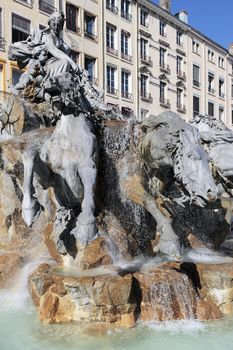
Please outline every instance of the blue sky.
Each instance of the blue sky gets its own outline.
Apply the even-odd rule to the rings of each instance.
[[[224,47],[228,48],[229,44],[233,42],[233,0],[171,0],[172,6],[172,13],[174,14],[183,9],[187,10],[189,15],[189,24],[220,44]],[[159,2],[158,0],[153,0],[157,5]]]

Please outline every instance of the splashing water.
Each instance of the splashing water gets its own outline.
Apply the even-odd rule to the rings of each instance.
[[[7,289],[0,289],[0,310],[11,310],[24,309],[26,305],[27,305],[31,298],[29,294],[28,287],[28,278],[31,273],[42,263],[48,262],[48,257],[44,256],[37,259],[28,263],[21,269],[16,278],[14,284],[11,288]]]

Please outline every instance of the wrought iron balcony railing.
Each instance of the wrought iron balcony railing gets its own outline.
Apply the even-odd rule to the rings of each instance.
[[[124,98],[127,99],[132,100],[132,93],[130,93],[127,91],[121,91],[121,95],[123,99]]]
[[[111,86],[107,86],[107,93],[117,96],[118,96],[118,90]]]
[[[107,52],[115,56],[118,56],[118,50],[115,49],[108,46],[106,48]]]
[[[121,58],[123,59],[131,62],[132,60],[132,56],[128,54],[121,52]]]
[[[114,13],[114,14],[118,14],[119,11],[117,6],[112,5],[109,1],[106,1],[106,9]]]

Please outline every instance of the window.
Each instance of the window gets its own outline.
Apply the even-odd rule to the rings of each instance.
[[[231,122],[233,126],[233,110],[232,108],[231,115]]]
[[[166,49],[162,48],[160,48],[160,67],[164,68],[165,66],[165,61]]]
[[[208,49],[208,60],[212,62],[214,62],[214,52],[212,50]]]
[[[177,62],[176,70],[177,68],[177,73],[178,75],[182,75],[182,68],[183,62],[183,58],[179,56],[177,56],[177,60],[176,64]]]
[[[224,68],[224,58],[219,56],[218,62],[219,66],[219,67]]]
[[[130,1],[128,0],[121,0],[121,17],[129,21],[131,21],[131,17],[132,17],[130,13]]]
[[[54,6],[54,0],[39,0],[39,10],[40,10],[48,14],[53,14],[51,13],[55,12],[56,8]]]
[[[161,81],[160,82],[160,101],[161,103],[165,103],[165,97],[166,83]]]
[[[200,47],[199,43],[195,40],[193,40],[192,43],[192,48],[193,52],[197,53],[198,54],[199,54],[200,48]]]
[[[200,98],[196,96],[193,96],[193,117],[194,117],[200,113]]]
[[[70,54],[69,54],[72,59],[75,63],[79,64],[79,57],[80,53],[76,51],[72,50],[70,50]]]
[[[148,52],[148,41],[146,39],[142,38],[140,40],[140,56],[142,60],[147,60]]]
[[[147,90],[148,80],[148,76],[147,76],[143,74],[141,74],[140,81],[140,92],[142,97],[147,97]]]
[[[78,33],[80,30],[78,24],[78,17],[79,9],[75,6],[71,4],[67,3],[66,4],[66,25],[67,29]]]
[[[85,60],[84,64],[85,66],[85,70],[87,70],[89,74],[89,77],[92,82],[94,82],[95,74],[95,65],[96,59],[92,57],[85,56]]]
[[[233,84],[231,84],[231,98],[233,98]]]
[[[17,69],[12,69],[12,84],[15,85],[19,82],[20,78],[23,73],[23,72]]]
[[[130,89],[130,80],[131,76],[130,72],[126,71],[127,70],[122,70],[121,73],[121,89],[122,97],[125,98],[129,99],[131,98]]]
[[[223,106],[219,106],[219,120],[222,120],[223,122],[224,118],[224,107]]]
[[[197,87],[201,86],[200,85],[200,67],[194,64],[193,67],[193,85]]]
[[[214,116],[214,103],[209,101],[208,104],[208,115],[210,116]]]
[[[145,109],[141,109],[140,117],[140,121],[142,121],[146,119],[148,115],[148,113],[149,111]]]
[[[148,25],[148,12],[146,10],[142,9],[141,8],[140,15],[140,24],[143,26],[147,27]]]
[[[177,108],[181,109],[182,108],[182,104],[183,92],[182,90],[178,88],[177,91]]]
[[[121,57],[127,60],[132,60],[132,57],[130,55],[130,34],[128,32],[122,31],[121,32]]]
[[[118,55],[118,51],[116,49],[116,27],[113,26],[109,24],[107,24],[106,29],[106,42],[107,52],[112,53],[110,54]]]
[[[86,13],[84,13],[84,30],[85,36],[92,39],[96,39],[95,30],[95,21],[96,17],[88,14]]]
[[[116,14],[118,14],[118,7],[116,5],[116,1],[114,0],[106,0],[106,9],[107,9],[112,12]]]
[[[166,37],[166,23],[162,21],[160,21],[160,35],[164,37]]]
[[[12,14],[12,40],[13,44],[15,42],[22,41],[26,40],[30,33],[30,21],[22,17],[15,14]]]
[[[108,65],[107,68],[107,92],[114,95],[117,95],[118,91],[116,89],[116,78],[115,80],[116,72],[116,68]]]
[[[220,98],[224,98],[224,79],[220,78],[219,79],[219,96]]]
[[[215,92],[214,87],[214,74],[209,72],[208,75],[208,92],[212,94],[216,93]]]
[[[179,31],[177,31],[176,40],[177,45],[182,46],[183,46],[183,33]]]

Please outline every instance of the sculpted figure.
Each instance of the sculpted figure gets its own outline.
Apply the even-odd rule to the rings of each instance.
[[[157,116],[151,116],[142,123],[141,128],[143,133],[142,137],[141,152],[145,164],[149,188],[146,190],[141,184],[135,185],[137,178],[133,179],[134,184],[129,184],[128,196],[151,213],[157,223],[157,234],[161,237],[157,248],[164,253],[174,257],[179,257],[181,253],[179,238],[175,232],[173,226],[172,209],[169,210],[169,203],[176,202],[178,206],[183,206],[187,203],[203,208],[209,203],[216,200],[218,191],[208,165],[208,157],[200,142],[199,130],[187,123],[176,114],[172,112],[164,112]]]

